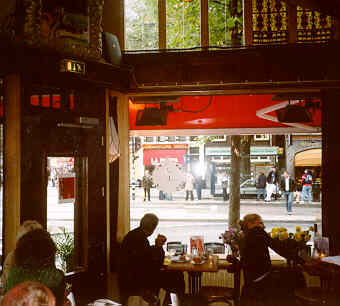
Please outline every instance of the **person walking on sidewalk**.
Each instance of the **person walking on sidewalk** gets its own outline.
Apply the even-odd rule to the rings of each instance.
[[[223,200],[226,201],[227,201],[229,197],[228,192],[229,178],[227,174],[228,173],[225,173],[221,180],[223,193]]]
[[[271,200],[272,194],[276,191],[276,187],[278,182],[278,176],[276,167],[272,167],[272,169],[269,173],[267,177],[267,185],[266,190],[267,194],[265,202],[270,202]]]
[[[195,185],[197,196],[197,200],[201,200],[202,194],[203,182],[202,175],[201,177],[200,175],[196,177],[194,185]]]
[[[292,207],[294,192],[296,188],[295,180],[289,175],[288,171],[285,171],[282,178],[280,182],[280,188],[283,192],[283,195],[285,199],[286,203],[286,206],[287,212],[290,216],[292,213]]]
[[[193,192],[195,179],[191,172],[188,172],[186,176],[185,187],[186,195],[186,199],[184,200],[188,200],[190,193],[190,198],[192,202],[194,199]]]
[[[313,178],[311,173],[306,169],[303,174],[301,179],[302,185],[302,198],[301,203],[303,203],[305,201],[306,195],[309,203],[310,202],[312,201],[312,188]]]
[[[144,201],[146,201],[146,196],[148,199],[149,202],[150,200],[150,190],[152,186],[153,182],[152,180],[152,176],[150,174],[148,170],[147,171],[146,169],[145,174],[142,179],[142,185],[144,189]]]
[[[266,177],[263,172],[261,172],[257,179],[256,185],[257,195],[257,201],[260,201],[261,193],[263,196],[263,200],[266,200],[266,184],[267,180]]]

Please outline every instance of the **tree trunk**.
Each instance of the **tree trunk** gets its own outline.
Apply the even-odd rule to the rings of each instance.
[[[240,161],[241,153],[240,155],[241,143],[241,135],[232,135],[231,138],[231,176],[230,193],[229,216],[229,228],[234,227],[238,227],[238,222],[240,219]]]
[[[241,151],[240,171],[240,181],[242,182],[247,179],[250,178],[251,174],[250,150],[251,140],[251,136],[249,135],[244,135],[246,136],[241,136],[240,153]]]

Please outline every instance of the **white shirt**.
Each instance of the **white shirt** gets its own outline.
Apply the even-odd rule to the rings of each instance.
[[[289,189],[289,177],[286,177],[285,180],[285,191],[287,191],[288,193]]]

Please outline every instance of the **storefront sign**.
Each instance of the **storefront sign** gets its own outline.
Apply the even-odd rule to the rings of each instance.
[[[59,197],[58,202],[61,203],[65,203],[74,202],[75,198],[75,177],[73,176],[69,176],[71,177],[59,177],[58,179],[59,193]]]
[[[182,165],[184,164],[184,155],[185,155],[187,151],[183,149],[172,149],[174,150],[166,149],[160,149],[156,150],[144,150],[143,155],[143,164],[146,165],[158,165],[165,161],[165,160],[169,160]]]
[[[261,155],[277,155],[278,153],[278,147],[251,147],[250,151],[250,155],[254,156]],[[205,150],[205,154],[208,155],[217,155],[221,156],[222,155],[231,155],[231,151],[230,147],[206,147]]]

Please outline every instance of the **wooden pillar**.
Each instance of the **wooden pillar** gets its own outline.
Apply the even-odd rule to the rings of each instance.
[[[291,43],[296,43],[297,37],[297,6],[295,5],[285,4],[287,5],[288,17],[288,42]]]
[[[166,49],[167,45],[166,44],[166,0],[158,0],[158,23],[159,29],[158,27],[159,35],[159,49]]]
[[[209,1],[207,0],[201,0],[201,46],[204,47],[208,47],[209,45],[209,15],[208,11]]]
[[[5,158],[4,189],[4,231],[5,235],[4,254],[6,255],[15,248],[17,231],[19,227],[20,223],[21,179],[21,80],[19,74],[13,74],[6,77],[5,88],[5,134],[4,141],[5,145],[4,158]]]
[[[124,30],[124,0],[105,0],[104,5],[103,26],[103,30],[112,34],[116,35],[119,41],[121,49],[123,50],[125,49]]]
[[[130,228],[130,208],[129,185],[129,176],[130,172],[129,165],[129,115],[128,100],[128,96],[120,94],[121,95],[116,95],[118,100],[117,103],[118,129],[118,134],[120,142],[119,172],[118,205],[118,213],[117,236],[117,240],[120,242],[123,238]]]
[[[322,103],[322,176],[322,230],[323,236],[329,237],[330,241],[330,249],[331,255],[338,255],[340,252],[340,236],[339,215],[340,211],[339,192],[339,181],[340,165],[339,161],[340,147],[339,136],[338,132],[339,126],[339,116],[338,107],[340,99],[340,89],[330,90],[324,93]]]
[[[243,34],[244,32],[244,43],[247,47],[248,46],[252,45],[253,41],[252,40],[253,26],[253,22],[252,17],[253,19],[252,12],[252,0],[243,0],[243,5],[244,29]]]

